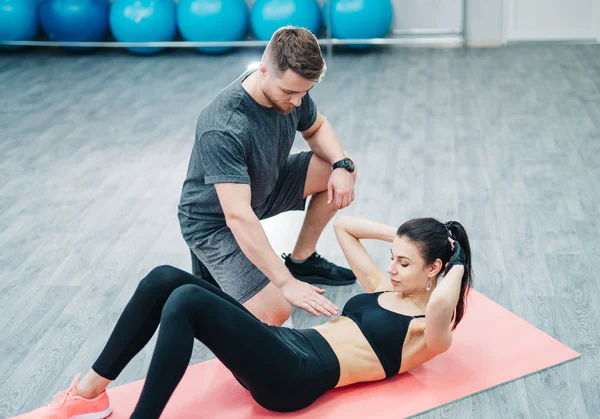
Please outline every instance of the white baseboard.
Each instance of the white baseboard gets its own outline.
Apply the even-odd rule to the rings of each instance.
[[[502,41],[498,40],[471,40],[467,41],[467,47],[480,48],[494,48],[503,46],[504,44]]]

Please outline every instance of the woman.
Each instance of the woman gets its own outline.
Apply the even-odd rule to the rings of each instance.
[[[52,404],[20,418],[69,418],[84,415],[89,419],[99,419],[109,416],[111,409],[105,388],[147,343],[161,324],[155,349],[143,389],[131,418],[158,418],[187,368],[192,353],[194,337],[203,342],[250,392],[256,402],[267,409],[284,412],[297,410],[308,406],[329,390],[359,382],[368,382],[392,377],[426,362],[451,347],[452,331],[463,317],[466,297],[471,284],[470,249],[467,233],[459,222],[442,223],[432,218],[412,219],[396,229],[376,222],[340,215],[334,225],[337,238],[350,266],[366,292],[352,297],[346,304],[341,316],[325,324],[302,330],[274,327],[261,322],[236,301],[215,287],[181,270],[167,266],[156,267],[140,283],[117,323],[104,349],[90,371],[80,383],[75,379],[70,388],[59,394]],[[391,242],[391,261],[386,274],[377,267],[361,243],[360,239],[376,239]]]

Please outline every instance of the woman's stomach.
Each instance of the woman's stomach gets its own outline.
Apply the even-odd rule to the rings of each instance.
[[[340,387],[345,386],[359,382],[365,382],[381,380],[386,377],[385,372],[377,356],[359,328],[354,321],[344,316],[340,316],[334,320],[325,324],[313,327],[313,329],[317,330],[329,344],[338,358],[340,366],[340,378],[336,387]]]

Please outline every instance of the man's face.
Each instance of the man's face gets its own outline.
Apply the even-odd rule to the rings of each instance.
[[[288,69],[284,73],[279,74],[269,65],[264,71],[261,67],[264,79],[262,92],[270,103],[273,108],[284,114],[289,114],[297,107],[301,105],[303,96],[313,87],[315,83],[308,80],[293,71]]]

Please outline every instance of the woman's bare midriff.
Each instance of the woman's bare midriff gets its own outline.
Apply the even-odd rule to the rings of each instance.
[[[349,318],[341,316],[325,324],[314,327],[324,338],[329,344],[338,358],[340,365],[340,377],[336,387],[341,387],[360,382],[367,382],[385,379],[385,372],[377,356],[355,322]],[[400,373],[415,367],[432,358],[435,354],[430,353],[425,346],[423,333],[425,325],[425,319],[412,319],[403,347]]]

